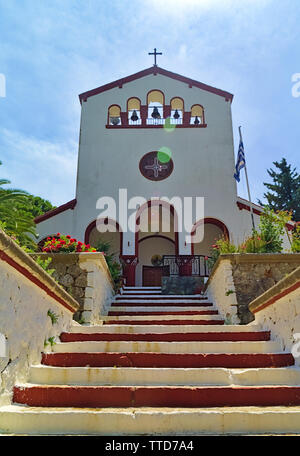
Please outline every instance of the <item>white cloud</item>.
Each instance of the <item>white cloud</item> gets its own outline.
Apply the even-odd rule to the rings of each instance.
[[[2,128],[0,148],[3,165],[0,169],[0,175],[11,180],[11,186],[23,189],[34,194],[50,200],[53,204],[58,205],[68,201],[74,197],[75,191],[77,160],[77,144],[74,142],[51,142],[37,138],[32,137],[28,137],[18,132]]]

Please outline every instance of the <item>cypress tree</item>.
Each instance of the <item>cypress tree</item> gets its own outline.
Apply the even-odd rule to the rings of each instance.
[[[282,158],[280,162],[274,161],[273,163],[278,170],[268,169],[267,171],[274,183],[264,183],[268,190],[264,195],[264,197],[267,201],[268,207],[276,211],[283,210],[292,211],[294,221],[300,221],[300,175],[296,172],[296,168],[291,169],[291,165],[288,165],[286,159]],[[259,204],[262,205],[264,204],[258,199]]]

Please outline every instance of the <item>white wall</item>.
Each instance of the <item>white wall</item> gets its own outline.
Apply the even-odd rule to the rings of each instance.
[[[237,196],[236,182],[233,177],[235,162],[232,128],[231,104],[220,96],[186,84],[159,74],[152,74],[139,79],[88,98],[82,105],[81,128],[78,163],[77,188],[76,192],[77,204],[74,210],[69,210],[39,224],[38,229],[41,237],[58,231],[70,234],[83,241],[85,230],[89,223],[96,219],[101,211],[96,209],[96,202],[100,197],[108,196],[119,202],[119,188],[127,188],[129,199],[134,196],[141,196],[148,200],[152,197],[197,196],[205,198],[205,217],[217,218],[227,226],[232,240],[236,243],[242,242],[245,237],[251,234],[251,221],[249,211],[241,210],[236,206]],[[128,98],[136,96],[141,99],[142,104],[146,104],[146,94],[153,89],[159,89],[164,92],[167,105],[175,95],[184,98],[186,112],[194,104],[198,103],[204,106],[207,128],[176,128],[171,132],[161,128],[106,129],[108,107],[112,104],[118,104],[124,112]],[[164,146],[170,148],[174,165],[174,171],[168,178],[159,182],[151,181],[142,176],[139,170],[139,161],[148,152],[159,149]],[[123,254],[135,255],[135,233],[124,232],[123,243]],[[185,245],[185,238],[183,233],[179,238],[180,254],[190,254],[190,244]],[[255,216],[257,225],[260,217]],[[117,219],[120,223],[117,207]]]
[[[0,333],[2,337],[2,346],[6,351],[0,354],[0,405],[9,404],[12,397],[12,388],[16,382],[26,381],[30,364],[39,364],[41,360],[41,353],[45,350],[44,341],[51,337],[57,338],[61,332],[69,330],[73,322],[72,317],[79,305],[44,271],[16,245],[0,232],[0,249],[4,251],[6,255],[29,273],[69,306],[73,307],[73,311],[68,309],[42,288],[5,261],[0,260],[0,286],[1,290],[0,303]],[[47,314],[49,309],[58,316],[58,320],[54,325]],[[6,340],[3,345],[3,336]]]
[[[230,260],[226,260],[222,259],[210,277],[207,288],[206,293],[210,302],[213,302],[216,306],[220,314],[224,319],[226,324],[239,324],[240,320],[237,314],[237,303],[234,283],[232,273],[232,266]]]
[[[255,319],[251,324],[259,324],[265,330],[270,330],[272,339],[280,342],[283,351],[292,352],[295,359],[295,364],[300,366],[300,267],[299,267],[263,294],[250,303],[249,308],[254,313]]]
[[[104,256],[100,253],[83,253],[79,255],[79,266],[83,269],[87,271],[87,286],[85,290],[84,309],[82,317],[87,324],[98,324],[102,321],[101,316],[106,315],[114,296],[114,286]]]
[[[194,244],[194,255],[206,255],[210,256],[212,252],[212,245],[215,244],[216,240],[223,236],[223,231],[218,227],[212,224],[205,224],[198,228],[195,233],[196,237],[201,235],[201,231],[198,231],[203,229],[203,240]]]
[[[160,75],[150,75],[143,78],[124,85],[122,89],[116,88],[89,98],[82,106],[81,140],[79,154],[79,165],[77,195],[78,205],[77,229],[82,229],[82,222],[90,221],[96,217],[95,202],[101,196],[108,195],[118,200],[118,188],[128,188],[128,197],[139,195],[149,199],[155,191],[159,196],[206,196],[206,216],[217,216],[230,225],[232,213],[232,202],[236,197],[236,186],[233,178],[234,160],[230,104],[222,97],[202,90]],[[110,104],[117,103],[125,111],[127,98],[137,95],[145,104],[147,91],[160,88],[165,94],[167,104],[172,97],[178,95],[185,99],[185,109],[196,103],[204,105],[207,128],[184,128],[176,129],[170,133],[162,129],[106,129],[107,109]],[[156,150],[165,145],[171,149],[174,163],[174,170],[170,177],[160,182],[154,182],[146,179],[140,174],[138,164],[143,155],[150,151]]]
[[[56,217],[55,223],[46,221],[39,224],[39,232],[44,235],[54,230],[71,231],[74,236],[83,239],[86,226],[100,214],[96,207],[96,200],[102,196],[112,196],[117,202],[119,188],[128,188],[128,198],[139,195],[149,199],[154,193],[158,196],[205,196],[205,216],[220,218],[230,229],[234,228],[236,192],[236,183],[232,176],[234,167],[234,159],[231,114],[231,105],[222,97],[195,87],[190,88],[186,84],[162,75],[149,75],[124,85],[123,88],[115,88],[89,98],[82,105],[81,133],[79,149],[79,163],[76,194],[77,205],[73,211],[67,211],[67,217],[61,214]],[[125,112],[127,99],[137,95],[145,105],[147,92],[152,89],[159,89],[164,92],[167,105],[174,96],[181,96],[185,102],[185,110],[189,110],[193,104],[198,103],[204,106],[207,128],[179,128],[167,133],[164,129],[106,129],[108,107],[112,104],[119,104]],[[163,146],[171,148],[174,170],[170,177],[160,182],[153,182],[143,177],[139,170],[139,162],[143,155],[150,151],[157,150]],[[186,246],[181,242],[181,253],[189,253],[190,246]],[[128,240],[135,237],[125,235],[124,241],[128,246]],[[128,248],[127,254],[133,254]]]

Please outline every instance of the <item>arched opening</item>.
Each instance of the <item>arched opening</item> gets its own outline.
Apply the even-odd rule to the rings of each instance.
[[[162,257],[165,255],[175,255],[175,241],[165,236],[154,234],[156,235],[146,236],[139,240],[139,262],[136,269],[137,278],[136,279],[137,286],[161,286],[162,268],[162,264],[157,263],[156,267],[152,262],[155,258]]]
[[[178,97],[173,97],[175,98],[172,98],[170,103],[171,107],[171,111],[170,122],[173,124],[182,124],[183,118],[184,106],[184,102],[182,98]]]
[[[164,124],[164,121],[163,108],[165,103],[164,100],[164,93],[159,90],[151,90],[147,95],[147,101],[148,111],[147,120],[147,124],[152,125]]]
[[[204,124],[204,110],[202,106],[197,104],[196,104],[191,107],[191,113],[190,124],[197,125]]]
[[[220,239],[221,237],[225,237],[229,240],[229,232],[225,224],[218,219],[210,218],[205,218],[205,219],[198,221],[194,226],[191,233],[192,237],[192,255],[200,255],[211,256],[212,250],[212,245],[214,245],[217,239]]]
[[[96,220],[90,223],[87,228],[85,234],[85,243],[89,244],[93,247],[98,248],[103,243],[109,243],[109,254],[113,255],[115,261],[118,261],[122,251],[122,232],[119,225],[116,221],[106,218]]]
[[[127,105],[128,123],[130,125],[140,125],[141,123],[141,112],[140,114],[141,103],[139,99],[135,97],[131,97],[133,98],[128,99]]]
[[[120,125],[121,123],[121,109],[119,105],[111,105],[108,110],[108,124],[113,126]]]
[[[139,209],[136,222],[139,230],[136,234],[136,257],[138,257],[138,263],[136,269],[136,286],[161,286],[162,264],[158,262],[154,263],[154,258],[160,257],[161,259],[165,255],[173,255],[178,254],[178,244],[177,215],[173,207],[165,201],[158,200],[156,201],[150,201]]]

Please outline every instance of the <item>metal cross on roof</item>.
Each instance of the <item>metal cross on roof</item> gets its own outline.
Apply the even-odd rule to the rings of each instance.
[[[162,52],[157,52],[156,48],[154,48],[154,52],[149,52],[148,55],[154,55],[154,66],[157,66],[156,57],[158,55],[162,55]]]

